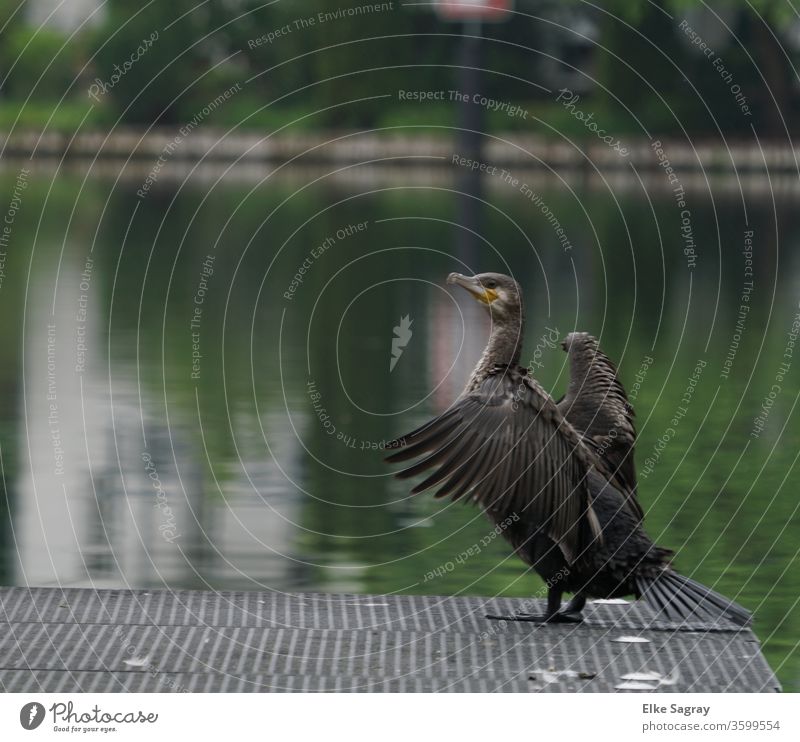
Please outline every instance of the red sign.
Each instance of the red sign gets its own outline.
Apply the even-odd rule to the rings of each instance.
[[[475,20],[486,21],[500,21],[507,20],[512,16],[509,11],[513,10],[513,0],[437,0],[436,5],[437,14],[444,20],[453,21]]]

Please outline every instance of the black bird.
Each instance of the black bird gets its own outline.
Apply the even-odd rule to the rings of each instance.
[[[548,587],[547,609],[543,617],[526,614],[496,618],[548,622],[579,622],[586,598],[643,597],[655,610],[670,620],[716,620],[723,617],[743,626],[750,621],[750,613],[723,596],[671,569],[672,551],[656,546],[643,529],[635,492],[635,474],[626,468],[624,455],[615,471],[618,453],[599,453],[599,446],[589,442],[601,417],[603,398],[579,384],[562,401],[562,409],[519,364],[524,316],[520,287],[513,278],[492,272],[469,277],[453,272],[447,282],[461,286],[486,307],[492,319],[490,339],[462,394],[446,412],[389,445],[398,451],[386,459],[392,463],[423,457],[396,476],[407,478],[432,469],[432,473],[411,491],[417,493],[438,485],[437,497],[461,498],[479,504],[511,544],[517,555],[543,578]],[[575,594],[565,610],[560,610],[563,592]],[[568,418],[574,418],[583,435]]]

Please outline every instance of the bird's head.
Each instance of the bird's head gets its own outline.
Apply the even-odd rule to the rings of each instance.
[[[522,309],[522,296],[519,284],[512,278],[504,274],[488,272],[469,277],[458,273],[451,273],[447,279],[447,283],[458,285],[465,289],[479,302],[485,306],[495,320],[501,320],[520,317]]]

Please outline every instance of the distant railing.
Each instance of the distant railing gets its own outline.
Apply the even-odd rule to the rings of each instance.
[[[119,129],[112,133],[90,132],[75,135],[57,132],[22,131],[9,134],[0,132],[0,149],[5,156],[134,159],[154,160],[168,150],[170,159],[195,161],[204,160],[280,163],[298,159],[303,163],[348,163],[391,160],[396,163],[451,166],[457,143],[451,131],[417,133],[408,129],[398,132],[331,132],[287,134],[227,133],[223,130],[194,131],[181,138],[179,129],[159,129],[144,133],[138,130]],[[482,159],[494,165],[513,165],[527,168],[605,170],[658,170],[661,166],[649,139],[626,139],[628,154],[624,157],[601,141],[548,139],[541,136],[513,133],[488,136],[484,139]],[[752,143],[733,142],[728,145],[703,141],[666,140],[661,144],[673,167],[683,170],[774,173],[798,171],[798,156],[790,144],[763,144],[762,149]]]

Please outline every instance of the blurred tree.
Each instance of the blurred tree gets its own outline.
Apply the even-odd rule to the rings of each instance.
[[[65,44],[65,36],[60,32],[48,27],[33,27],[25,23],[24,6],[17,0],[0,0],[0,84],[0,92],[4,96],[23,100],[33,95],[46,99],[58,100],[68,88],[79,68],[78,60],[82,55],[80,44]]]
[[[0,98],[8,94],[7,86],[5,82],[6,77],[13,64],[15,58],[10,53],[9,39],[13,37],[15,30],[22,24],[23,16],[20,11],[21,3],[15,0],[0,0]]]
[[[751,122],[762,135],[786,135],[786,125],[791,129],[798,115],[797,75],[793,62],[797,55],[791,37],[797,31],[798,18],[791,4],[777,0],[719,0],[712,2],[697,0],[658,0],[652,3],[631,3],[625,0],[606,0],[598,17],[602,28],[601,43],[652,82],[674,108],[677,117],[688,127],[696,127],[697,133],[709,133],[715,130],[713,122],[681,75],[657,50],[662,51],[695,85],[722,129],[731,133],[749,132]],[[632,107],[653,125],[670,116],[652,95],[641,95],[641,81],[606,57],[602,77],[605,82],[614,84],[614,91],[635,88],[629,97]],[[702,19],[709,32],[722,38],[720,49],[709,43],[735,81],[727,84],[707,57],[692,53],[679,24],[687,15]],[[739,85],[751,104],[752,116],[740,116],[729,87]]]
[[[382,9],[349,14],[367,4],[333,7],[323,0],[232,0],[199,4],[194,0],[149,0],[142,4],[108,0],[104,23],[59,53],[64,38],[46,27],[36,30],[26,25],[18,0],[0,0],[0,76],[9,75],[0,92],[10,99],[25,100],[50,61],[60,55],[33,91],[39,103],[58,100],[82,64],[86,40],[96,56],[87,77],[102,88],[99,117],[134,124],[183,123],[235,82],[246,82],[236,97],[206,123],[237,123],[274,128],[301,118],[306,128],[353,128],[412,123],[455,124],[455,107],[448,96],[441,102],[399,100],[399,90],[449,91],[457,87],[461,24],[442,22],[429,6],[409,7],[393,1]],[[663,135],[680,132],[682,125],[694,135],[749,134],[751,124],[763,135],[784,134],[783,116],[791,128],[797,118],[798,92],[794,61],[799,49],[797,19],[788,3],[772,0],[654,0],[648,3],[613,0],[591,5],[583,0],[516,0],[517,16],[510,22],[484,25],[482,88],[488,97],[532,110],[557,129],[580,135],[586,133],[549,93],[566,85],[582,95],[615,131],[641,133],[640,124]],[[718,39],[712,44],[750,104],[752,115],[742,116],[730,87],[708,58],[697,52],[679,26],[681,19],[702,16],[702,32]],[[486,117],[493,128],[532,130],[534,122],[497,113]]]
[[[453,63],[455,56],[455,40],[451,35],[457,28],[438,26],[433,13],[413,11],[393,3],[393,9],[352,16],[336,15],[337,10],[318,0],[302,0],[290,4],[283,3],[257,10],[237,24],[238,41],[250,68],[256,72],[269,71],[253,81],[268,101],[287,95],[287,102],[313,101],[308,110],[330,109],[314,119],[325,126],[374,126],[402,87],[433,88],[450,87],[451,71],[438,65]],[[352,106],[338,106],[342,102],[371,97],[375,99]],[[264,41],[264,35],[280,32],[272,41]]]
[[[108,0],[107,21],[94,33],[95,73],[97,79],[109,86],[104,94],[128,123],[179,123],[181,106],[188,98],[195,99],[202,107],[207,101],[208,81],[202,77],[217,59],[218,53],[214,38],[209,6],[190,0],[151,0],[143,6],[119,0]]]

